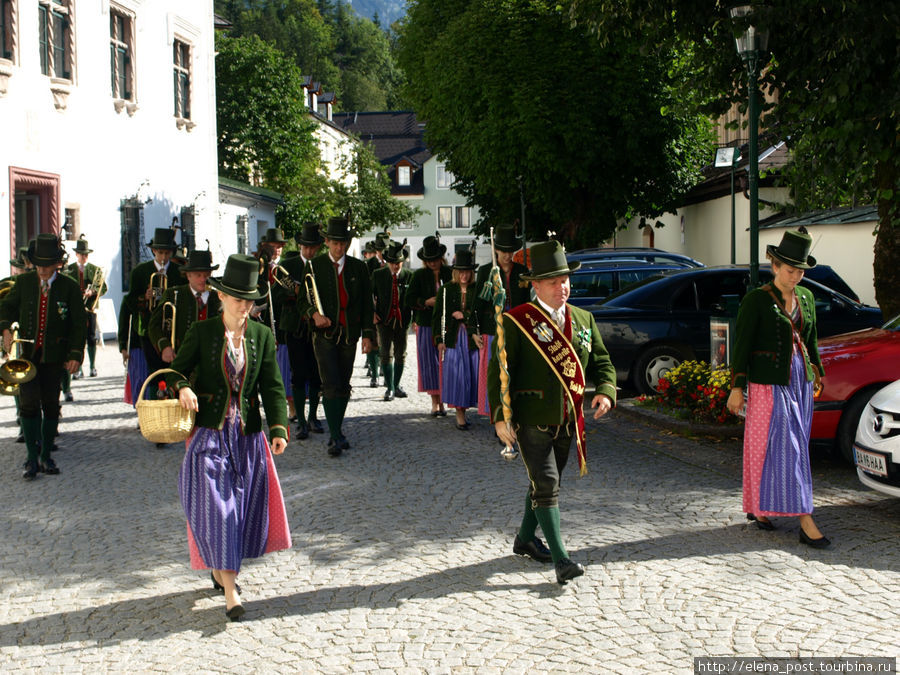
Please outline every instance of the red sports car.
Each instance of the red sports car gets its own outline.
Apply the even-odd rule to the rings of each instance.
[[[824,390],[815,401],[810,445],[825,446],[838,450],[848,461],[853,462],[853,445],[860,416],[871,396],[884,386],[900,378],[900,315],[879,329],[873,328],[821,339],[818,344],[825,372],[822,382]]]

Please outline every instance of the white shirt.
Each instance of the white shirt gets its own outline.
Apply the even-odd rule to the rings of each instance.
[[[546,312],[549,315],[556,320],[558,327],[562,330],[564,327],[566,311],[564,303],[558,310],[555,310],[538,298],[535,298],[538,303]],[[557,312],[559,312],[559,320],[555,319]]]
[[[338,274],[342,273],[346,258],[346,255],[342,256],[339,260],[335,261],[329,252],[329,258],[333,264],[336,263],[338,268],[337,270]]]

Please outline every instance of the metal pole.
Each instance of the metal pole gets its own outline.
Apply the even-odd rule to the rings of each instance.
[[[525,206],[524,195],[521,175],[518,178],[518,183],[520,195],[520,218],[522,230],[523,254],[523,264],[527,267],[529,267],[526,229],[525,218]]]
[[[735,211],[735,169],[736,161],[734,153],[732,156],[731,171],[731,263],[733,266],[736,262],[736,234]]]
[[[749,220],[750,230],[750,287],[755,289],[758,285],[759,273],[758,210],[758,181],[759,177],[758,164],[758,132],[757,65],[757,55],[755,51],[749,54],[747,60],[749,80],[749,180],[750,216]]]

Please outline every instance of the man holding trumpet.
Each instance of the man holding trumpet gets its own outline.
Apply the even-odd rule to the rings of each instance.
[[[328,454],[336,457],[351,446],[342,432],[342,425],[351,390],[350,383],[357,343],[362,337],[362,352],[367,355],[373,348],[374,337],[372,288],[368,269],[363,261],[346,254],[353,237],[347,217],[329,218],[325,239],[328,255],[317,256],[307,263],[305,270],[316,290],[306,298],[301,311],[314,322],[313,344],[322,384],[323,406],[330,433]]]
[[[50,454],[59,421],[59,400],[61,376],[64,370],[70,374],[77,371],[83,358],[85,326],[84,309],[81,289],[73,279],[57,273],[65,252],[55,234],[38,234],[33,249],[29,248],[28,257],[36,268],[18,276],[14,285],[0,305],[0,327],[3,337],[3,347],[9,354],[13,343],[12,324],[18,324],[18,338],[23,346],[19,358],[26,360],[37,371],[32,379],[19,385],[20,414],[27,451],[24,478],[32,481],[39,472],[58,475],[59,471]]]
[[[153,239],[147,244],[153,254],[153,259],[139,264],[131,271],[129,291],[124,301],[130,312],[134,332],[140,337],[141,347],[147,368],[147,374],[165,367],[160,355],[147,334],[151,314],[162,301],[162,297],[169,286],[173,287],[182,283],[180,268],[170,259],[177,248],[175,241],[175,231],[170,228],[156,228]],[[128,359],[129,355],[123,349],[123,357]]]
[[[148,328],[148,334],[151,342],[165,364],[170,364],[174,359],[186,333],[193,323],[218,316],[220,309],[220,302],[217,293],[211,293],[208,287],[208,280],[214,270],[218,269],[219,265],[212,265],[211,251],[191,251],[186,264],[180,268],[189,283],[167,288],[162,299],[151,315]]]
[[[77,262],[72,263],[66,267],[64,273],[78,282],[83,294],[85,308],[86,326],[86,349],[89,361],[89,371],[90,377],[97,377],[97,371],[95,366],[96,350],[98,340],[96,307],[100,297],[108,291],[103,270],[99,267],[88,262],[88,255],[94,251],[88,247],[88,242],[82,234],[76,242],[74,251]],[[72,401],[69,387],[69,376],[66,375],[63,384],[63,390],[66,394],[66,401]],[[75,379],[83,378],[83,373],[81,369],[70,378]]]

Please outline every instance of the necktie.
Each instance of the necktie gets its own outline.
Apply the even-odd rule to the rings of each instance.
[[[197,293],[195,296],[197,304],[198,320],[206,320],[206,306],[202,298],[202,293]]]
[[[47,296],[49,292],[49,281],[43,280],[41,282],[41,292],[42,296]]]
[[[339,298],[339,324],[345,326],[347,325],[345,312],[349,301],[349,296],[346,290],[338,262],[333,263],[338,282]]]
[[[564,321],[564,310],[555,310],[551,312],[551,317],[555,322],[560,329],[563,329]]]

